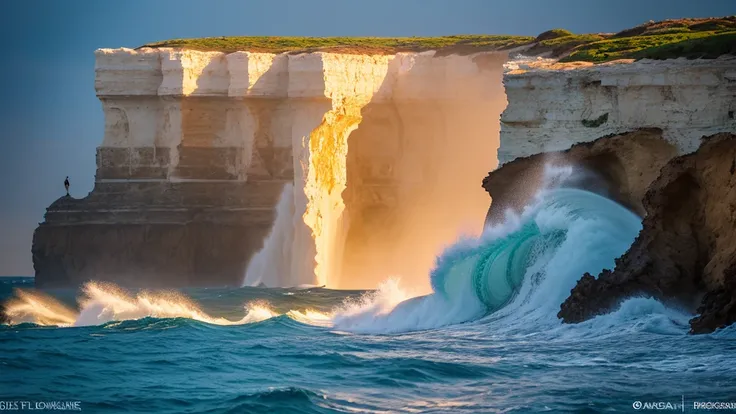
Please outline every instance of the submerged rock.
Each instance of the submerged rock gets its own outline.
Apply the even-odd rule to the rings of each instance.
[[[617,260],[614,271],[605,270],[596,278],[589,274],[583,276],[562,305],[558,317],[569,323],[576,323],[613,310],[626,298],[634,296],[652,297],[663,302],[700,314],[690,321],[692,333],[707,333],[736,321],[736,134],[722,133],[704,139],[699,151],[672,159],[662,170],[647,192],[643,204],[646,214],[640,235],[626,254]]]

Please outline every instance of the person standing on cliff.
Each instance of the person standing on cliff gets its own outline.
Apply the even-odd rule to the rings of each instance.
[[[69,187],[70,185],[69,180],[67,175],[64,182],[64,186],[66,190],[66,195],[69,196]]]

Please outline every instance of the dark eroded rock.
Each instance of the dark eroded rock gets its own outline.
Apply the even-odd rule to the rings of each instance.
[[[580,322],[613,310],[626,298],[637,295],[655,298],[666,303],[673,303],[700,315],[690,321],[693,333],[709,332],[736,321],[736,134],[722,133],[704,139],[698,152],[672,159],[662,170],[647,192],[642,204],[647,213],[643,223],[643,229],[628,252],[616,261],[615,270],[602,272],[597,279],[586,273],[562,305],[558,316],[568,323]]]
[[[545,165],[573,165],[583,168],[584,173],[580,175],[576,186],[606,195],[642,216],[644,212],[641,202],[648,187],[657,177],[661,168],[676,155],[676,148],[662,138],[662,131],[658,129],[643,129],[623,134],[603,137],[591,142],[576,144],[566,151],[542,153],[514,160],[491,172],[483,181],[483,186],[489,193],[493,200],[486,218],[486,223],[495,223],[503,220],[506,210],[510,209],[519,212],[539,190],[544,180]]]

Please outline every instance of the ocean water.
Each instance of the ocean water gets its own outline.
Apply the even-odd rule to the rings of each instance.
[[[32,278],[0,278],[0,297],[9,321],[0,326],[0,401],[78,401],[85,412],[333,413],[426,413],[627,412],[668,409],[693,412],[694,402],[736,402],[736,330],[732,327],[707,335],[688,335],[688,320],[693,316],[648,298],[630,298],[616,311],[577,325],[564,325],[555,317],[559,307],[583,271],[594,273],[613,264],[613,260],[627,249],[640,229],[640,218],[606,198],[580,190],[560,189],[546,192],[520,216],[510,216],[502,226],[488,229],[480,239],[464,239],[440,253],[429,277],[435,293],[413,298],[396,279],[389,279],[374,291],[338,291],[319,288],[261,288],[197,289],[178,292],[131,292],[101,283],[89,283],[80,291],[34,292]]]

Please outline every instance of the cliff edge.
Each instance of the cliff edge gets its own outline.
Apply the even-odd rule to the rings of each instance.
[[[293,183],[293,218],[293,253],[286,259],[293,284],[327,285],[331,287],[372,287],[371,279],[339,280],[339,266],[366,273],[370,264],[391,262],[383,257],[401,250],[395,243],[409,243],[413,230],[424,226],[418,219],[407,225],[409,210],[428,202],[432,191],[443,191],[448,200],[472,194],[476,201],[461,208],[436,202],[422,210],[451,210],[456,214],[442,213],[446,227],[455,229],[458,222],[481,216],[487,200],[472,180],[494,163],[498,124],[474,122],[489,116],[497,119],[504,105],[501,81],[505,51],[441,56],[434,52],[383,54],[212,52],[166,48],[138,49],[103,49],[96,51],[95,86],[105,117],[104,139],[98,149],[94,191],[82,199],[63,197],[51,204],[34,235],[32,250],[37,287],[75,286],[90,280],[110,281],[126,286],[156,288],[192,286],[240,286],[251,258],[262,246],[275,220],[277,203],[287,183]],[[375,269],[375,274],[393,273],[396,269]],[[476,156],[468,157],[466,149],[476,148]],[[370,231],[371,242],[361,234]]]

